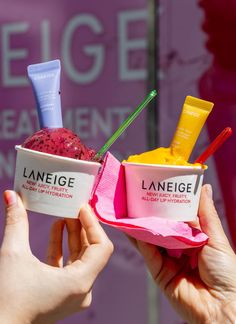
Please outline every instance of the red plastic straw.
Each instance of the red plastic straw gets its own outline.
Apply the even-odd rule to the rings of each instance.
[[[226,141],[226,139],[232,135],[232,130],[230,127],[226,127],[213,141],[201,155],[196,159],[194,163],[199,163],[203,164],[219,147]]]

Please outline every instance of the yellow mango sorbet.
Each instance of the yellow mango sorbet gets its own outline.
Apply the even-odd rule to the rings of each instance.
[[[130,155],[126,162],[136,163],[151,164],[171,165],[188,166],[201,166],[204,170],[208,167],[199,163],[189,163],[188,161],[201,130],[206,120],[212,109],[214,104],[211,102],[207,101],[194,97],[187,95],[183,105],[182,110],[170,147],[162,147],[136,155]]]
[[[135,155],[131,155],[127,160],[127,162],[141,163],[151,164],[155,164],[176,165],[182,165],[191,166],[195,165],[197,166],[202,165],[198,163],[192,164],[194,163],[189,163],[184,159],[180,156],[171,154],[171,148],[169,148],[161,147],[156,149],[139,154]]]

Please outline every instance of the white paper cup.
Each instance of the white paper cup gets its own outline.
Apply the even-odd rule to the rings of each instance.
[[[147,164],[123,162],[125,170],[128,217],[136,218],[143,217],[158,217],[178,221],[191,221],[196,219],[197,215],[204,170],[201,166],[185,166],[163,165]]]
[[[40,213],[62,217],[77,218],[81,205],[89,201],[96,177],[101,166],[101,163],[73,159],[40,152],[16,146],[17,153],[14,188],[21,196],[26,209]]]

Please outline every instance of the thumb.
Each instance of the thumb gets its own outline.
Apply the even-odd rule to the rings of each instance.
[[[8,250],[14,249],[14,251],[25,250],[29,249],[29,227],[27,214],[22,202],[21,198],[15,192],[7,189],[4,193],[5,211],[5,225],[2,245],[2,249],[6,249]]]
[[[201,228],[204,233],[208,235],[209,239],[208,244],[213,246],[215,247],[219,247],[219,244],[229,244],[228,240],[223,229],[220,219],[216,210],[214,204],[212,197],[213,194],[211,185],[207,184],[202,187],[200,202],[199,207],[199,220]]]

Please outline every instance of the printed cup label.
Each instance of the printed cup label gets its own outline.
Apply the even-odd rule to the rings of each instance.
[[[142,168],[142,166],[125,165],[128,215],[130,217],[157,217],[166,218],[171,220],[188,221],[196,219],[201,189],[203,178],[203,170],[191,168],[192,169],[181,169],[153,167],[147,168],[149,167]]]
[[[167,181],[163,181],[159,182],[142,180],[140,194],[140,198],[145,201],[157,202],[162,203],[178,204],[184,203],[184,204],[188,203],[192,203],[192,199],[194,199],[194,185],[196,182],[196,177],[191,176],[186,176],[181,179],[178,177],[167,179]]]
[[[39,170],[25,167],[23,167],[21,178],[21,183],[20,185],[21,191],[37,192],[39,194],[45,197],[53,197],[69,199],[73,199],[75,193],[73,189],[79,185],[79,180],[78,176],[72,173],[68,177],[68,173],[62,173],[64,172],[56,173],[48,173],[43,170]]]

